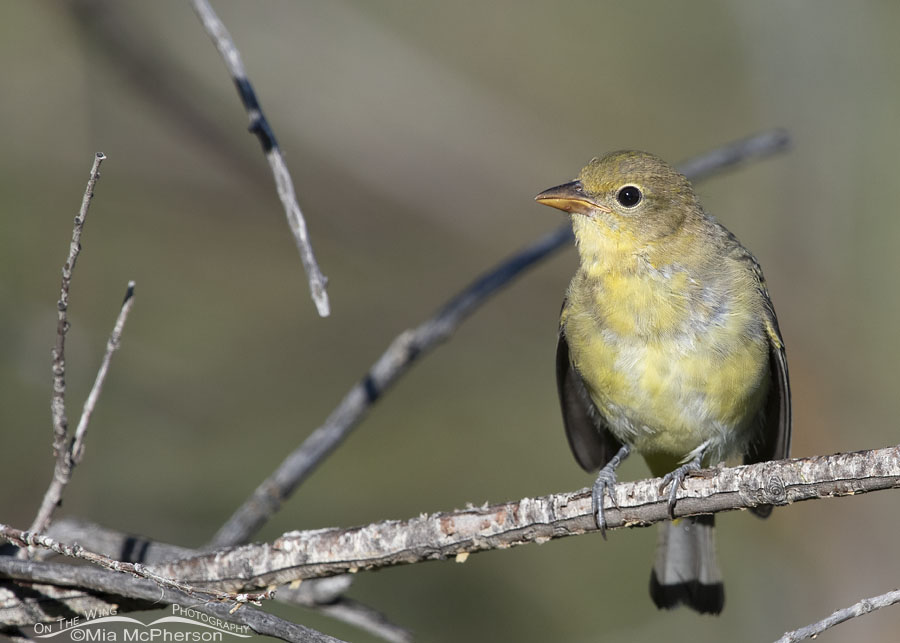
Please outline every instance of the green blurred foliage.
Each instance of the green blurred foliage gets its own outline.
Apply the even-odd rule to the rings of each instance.
[[[10,2],[0,25],[4,96],[0,103],[0,302],[3,522],[27,526],[51,477],[49,351],[53,345],[60,270],[94,151],[107,153],[72,288],[67,356],[69,418],[78,418],[128,279],[137,281],[137,301],[88,436],[86,454],[58,512],[191,547],[202,544],[260,480],[315,428],[399,331],[418,323],[477,274],[563,220],[531,200],[538,191],[571,178],[591,156],[622,147],[643,148],[675,161],[761,129],[784,125],[795,139],[791,153],[699,185],[702,201],[761,259],[788,347],[795,403],[795,456],[822,454],[896,444],[900,353],[898,170],[900,87],[896,81],[900,4],[889,2],[413,2],[217,2],[288,159],[322,268],[329,277],[333,316],[318,319],[265,162],[219,57],[185,1],[70,2]],[[764,641],[897,584],[895,497],[886,493],[781,509],[766,523],[740,513],[719,518],[720,553],[729,597],[721,618],[657,612],[646,593],[655,532],[637,529],[473,556],[464,566],[444,561],[359,575],[350,593],[430,640]],[[571,250],[536,268],[482,308],[453,338],[414,368],[257,537],[266,540],[287,530],[356,524],[576,488],[590,483],[569,455],[559,419],[552,369],[559,302],[576,263]],[[885,641],[900,628],[900,611],[883,609],[818,640]],[[353,629],[306,612],[276,606],[278,613],[353,641],[373,640]],[[647,475],[640,462],[628,462],[623,479]]]

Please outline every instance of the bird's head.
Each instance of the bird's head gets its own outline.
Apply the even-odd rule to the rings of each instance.
[[[652,242],[676,232],[688,217],[701,211],[690,182],[672,167],[656,156],[641,151],[618,151],[594,159],[582,169],[576,180],[546,190],[534,197],[538,202],[573,214],[573,226],[580,245],[595,235],[614,236],[626,235],[636,245]]]

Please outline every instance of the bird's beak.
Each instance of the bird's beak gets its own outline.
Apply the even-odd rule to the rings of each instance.
[[[585,195],[582,183],[577,180],[550,188],[542,192],[535,197],[536,202],[562,210],[569,213],[591,216],[597,210],[611,212],[607,206],[597,203]]]

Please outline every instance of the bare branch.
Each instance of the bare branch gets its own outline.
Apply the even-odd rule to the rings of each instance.
[[[92,522],[69,518],[64,518],[52,524],[47,535],[59,541],[77,543],[93,551],[121,561],[151,565],[193,557],[204,552],[148,539],[142,536],[124,533]],[[304,581],[279,587],[276,601],[313,608],[337,601],[351,587],[352,575],[345,574]]]
[[[129,609],[157,609],[164,604],[178,604],[218,618],[226,622],[245,625],[258,634],[301,643],[340,643],[339,640],[257,609],[247,606],[235,611],[227,604],[199,600],[175,589],[161,588],[151,581],[126,576],[90,566],[15,560],[11,557],[0,556],[0,578],[15,579],[15,582],[0,582],[0,621],[3,629],[28,626],[40,622],[53,622],[59,619],[60,607],[73,607],[78,614],[84,605],[79,592],[75,597],[67,595],[65,588],[87,589],[99,593],[98,600],[105,595],[117,597],[115,603],[105,603],[110,607],[118,607],[125,611]],[[131,605],[121,605],[119,597],[131,598]]]
[[[56,460],[53,477],[32,525],[33,531],[43,531],[49,525],[53,512],[60,502],[63,489],[71,477],[73,465],[71,444],[67,449],[68,427],[65,405],[66,384],[65,379],[65,340],[69,327],[67,316],[69,301],[69,292],[74,268],[81,249],[80,239],[93,195],[94,186],[100,178],[99,169],[106,156],[102,153],[96,153],[92,165],[90,176],[85,190],[80,209],[74,220],[72,239],[70,243],[68,256],[62,270],[61,294],[57,305],[58,317],[56,343],[52,353],[53,390],[51,398],[51,410],[53,426],[53,449]]]
[[[329,529],[288,533],[269,545],[250,545],[152,566],[152,574],[174,578],[193,587],[215,587],[217,591],[244,591],[311,578],[452,557],[461,563],[472,553],[592,532],[597,529],[592,514],[589,488],[578,491],[489,506],[473,507],[458,511],[421,516],[405,521],[387,521],[350,529]],[[785,505],[804,500],[860,494],[871,491],[900,487],[900,446],[874,450],[702,471],[687,480],[674,512],[679,517],[773,504]],[[648,525],[668,519],[667,496],[659,493],[660,478],[616,485],[616,504],[607,499],[606,512],[610,529]],[[66,583],[34,575],[36,570],[49,575],[56,568],[69,569],[73,566],[26,563],[0,556],[0,577],[21,578],[26,569],[34,581],[96,590],[127,597],[145,598],[128,587],[145,587],[145,581],[120,575],[116,585],[94,586],[79,579]],[[105,572],[78,565],[79,573]],[[15,605],[16,614],[30,614],[26,608]],[[28,544],[24,534],[13,534],[23,544]],[[14,563],[37,565],[33,567],[14,567]],[[866,611],[866,604],[851,609]],[[65,599],[73,601],[84,597],[74,596]]]
[[[351,585],[352,575],[345,574],[293,583],[278,588],[275,601],[301,606],[315,610],[391,641],[404,641],[411,640],[410,632],[392,623],[381,613],[356,601],[342,598]],[[154,541],[138,536],[127,534],[92,523],[68,518],[53,523],[47,535],[57,540],[68,542],[76,542],[92,550],[123,561],[150,564],[190,557],[202,552]]]
[[[65,340],[69,327],[67,316],[69,293],[73,271],[81,249],[80,239],[93,195],[94,186],[100,177],[99,168],[106,156],[102,153],[97,153],[94,158],[89,179],[84,194],[80,209],[74,220],[73,232],[67,259],[62,269],[62,280],[60,298],[58,302],[58,318],[56,344],[52,353],[53,391],[51,406],[54,434],[54,452],[58,459],[64,453],[68,432],[65,410]]]
[[[277,602],[297,605],[315,610],[391,641],[410,640],[408,631],[392,623],[377,611],[360,603],[342,598],[352,583],[352,576],[348,574],[308,580],[279,587],[275,598]],[[76,542],[99,553],[128,562],[138,562],[146,565],[194,556],[201,552],[124,533],[89,522],[69,518],[54,522],[47,534],[54,539],[67,542]]]
[[[125,533],[86,520],[70,517],[63,517],[53,522],[45,535],[62,542],[77,543],[90,550],[121,561],[151,564],[193,556],[200,552],[189,548],[147,539],[141,536]]]
[[[290,229],[294,236],[309,283],[310,290],[320,316],[327,317],[331,312],[326,286],[327,280],[318,266],[309,238],[304,217],[297,201],[293,182],[271,127],[262,110],[245,70],[240,54],[227,29],[206,0],[192,0],[193,7],[224,60],[229,72],[232,77],[250,120],[249,130],[258,137],[270,166],[276,184],[277,192],[285,211]]]
[[[405,331],[398,336],[360,381],[346,395],[321,426],[311,433],[253,493],[217,532],[209,546],[215,548],[238,545],[247,541],[280,508],[282,504],[325,458],[345,440],[383,393],[421,357],[451,336],[458,326],[493,294],[510,283],[532,266],[571,243],[572,233],[570,224],[564,224],[483,274],[447,303],[431,318],[412,330]],[[788,139],[783,130],[774,130],[739,140],[688,161],[682,165],[689,177],[695,180],[706,178],[718,170],[734,166],[738,161],[763,158],[785,149]]]
[[[81,461],[83,455],[84,441],[88,425],[105,381],[112,355],[119,347],[124,326],[134,302],[135,281],[130,281],[127,286],[126,293],[112,332],[108,340],[106,350],[92,388],[86,400],[79,423],[77,427],[71,449],[72,465],[77,466]]]
[[[153,567],[157,573],[180,578],[199,586],[212,584],[221,589],[241,591],[303,579],[453,557],[462,562],[468,554],[596,531],[597,527],[592,514],[590,489],[444,513],[425,515],[403,521],[386,521],[355,528],[289,532],[270,544],[247,545]],[[900,446],[875,450],[761,463],[753,465],[702,471],[687,480],[674,510],[677,517],[769,505],[785,505],[804,500],[856,494],[900,486]],[[616,502],[606,499],[605,510],[609,529],[648,525],[668,519],[666,494],[659,494],[660,478],[616,485]]]
[[[248,603],[259,605],[260,601],[271,599],[274,595],[274,588],[262,592],[242,593],[222,592],[206,589],[201,589],[158,574],[141,563],[131,563],[114,560],[104,555],[85,550],[80,546],[61,543],[47,536],[26,531],[21,531],[0,523],[0,536],[12,544],[23,549],[34,547],[40,547],[62,555],[83,560],[112,571],[130,574],[136,577],[153,581],[161,587],[178,590],[192,596],[200,595],[208,599],[239,604]]]
[[[85,565],[72,565],[30,560],[24,561],[8,556],[0,556],[0,637],[14,628],[21,628],[56,621],[61,614],[108,614],[114,610],[121,613],[158,609],[160,596],[165,592],[150,581],[135,579]],[[143,588],[139,584],[144,582],[153,594],[143,599],[126,597],[125,593],[139,594]],[[99,572],[104,578],[103,589],[92,588],[91,575]]]
[[[736,166],[750,159],[763,158],[787,149],[790,144],[790,137],[786,130],[780,128],[776,128],[720,147],[706,154],[698,156],[679,165],[679,171],[689,178],[694,181]]]
[[[790,632],[786,632],[776,643],[795,643],[806,639],[815,638],[826,630],[839,624],[854,618],[865,615],[879,609],[900,603],[900,590],[894,590],[884,594],[862,600],[851,606],[837,611],[821,621]]]
[[[106,350],[92,388],[85,403],[74,437],[67,447],[58,453],[53,477],[30,530],[38,534],[38,529],[45,531],[50,522],[54,511],[61,501],[63,490],[70,480],[74,469],[81,461],[84,449],[84,442],[89,422],[99,396],[108,371],[112,355],[118,348],[125,323],[134,301],[133,297],[135,284],[132,280],[128,285],[121,308],[112,332],[108,341]]]
[[[391,643],[410,643],[414,640],[412,633],[408,630],[391,622],[381,613],[357,601],[343,597],[333,603],[317,606],[318,610],[331,617],[353,625]]]

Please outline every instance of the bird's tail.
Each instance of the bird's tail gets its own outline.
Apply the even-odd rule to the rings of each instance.
[[[714,536],[714,515],[697,516],[660,524],[656,558],[650,581],[650,594],[657,607],[670,609],[683,604],[701,613],[719,614],[724,607],[724,587],[717,561]]]

